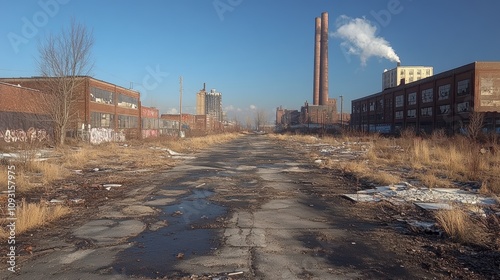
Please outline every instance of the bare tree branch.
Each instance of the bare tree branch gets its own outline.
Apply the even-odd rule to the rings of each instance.
[[[257,112],[256,110],[255,122],[256,130],[258,131],[262,130],[262,127],[267,124],[268,117],[266,111],[264,110],[258,110]]]
[[[478,137],[481,132],[483,126],[484,118],[484,113],[480,112],[478,112],[472,111],[474,112],[470,112],[469,119],[469,123],[467,126],[467,132],[469,137],[473,140],[477,140]]]
[[[91,60],[91,52],[94,42],[92,32],[89,32],[85,26],[72,20],[71,25],[69,29],[63,29],[60,34],[48,36],[42,43],[40,43],[38,48],[40,57],[38,63],[39,70],[44,80],[44,90],[47,94],[42,95],[45,97],[41,105],[49,113],[54,125],[54,138],[57,145],[63,145],[65,141],[66,131],[71,121],[73,121],[78,112],[75,105],[78,99],[78,88],[84,80],[83,76],[88,76],[93,67]]]

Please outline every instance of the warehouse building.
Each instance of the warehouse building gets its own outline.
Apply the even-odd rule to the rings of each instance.
[[[0,141],[8,142],[22,142],[45,141],[50,140],[50,134],[53,132],[50,124],[50,119],[40,107],[41,97],[42,92],[38,90],[24,87],[20,85],[0,82]],[[35,102],[25,102],[32,99]]]
[[[500,131],[500,62],[475,62],[407,84],[403,82],[397,87],[390,88],[378,93],[352,101],[351,125],[353,129],[367,132],[396,133],[406,128],[414,128],[417,132],[430,133],[436,129],[443,129],[450,133],[465,132],[469,123],[472,112],[479,112],[484,113],[483,132]]]
[[[160,125],[160,117],[159,110],[154,107],[149,107],[141,106],[141,125],[142,137],[143,139],[157,137],[161,134]]]
[[[98,143],[110,141],[121,141],[127,139],[141,137],[141,128],[140,93],[136,91],[122,87],[86,76],[76,77],[78,84],[76,97],[73,116],[66,132],[67,136],[81,137],[93,143]],[[38,90],[42,93],[54,77],[30,77],[28,78],[1,78],[0,82],[8,83]],[[34,98],[24,99],[23,106],[36,106],[38,98]]]

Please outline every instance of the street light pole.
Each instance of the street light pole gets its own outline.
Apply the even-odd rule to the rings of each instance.
[[[181,75],[180,78],[180,92],[179,109],[179,137],[182,138],[182,90],[183,92],[182,85],[183,79]]]
[[[341,126],[343,126],[343,97],[341,94],[340,98],[341,102],[340,107],[340,114]]]

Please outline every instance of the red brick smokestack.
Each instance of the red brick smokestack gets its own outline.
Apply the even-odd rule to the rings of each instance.
[[[320,78],[319,101],[319,105],[328,105],[328,93],[329,95],[328,86],[328,27],[328,12],[323,12],[321,16],[321,37],[320,42],[321,40],[320,55]]]
[[[319,105],[320,95],[320,60],[321,38],[321,18],[316,16],[315,21],[315,38],[314,61],[314,67],[313,90],[313,105]]]

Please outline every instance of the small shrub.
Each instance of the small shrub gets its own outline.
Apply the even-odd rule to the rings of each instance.
[[[486,195],[490,195],[492,194],[496,196],[500,196],[500,179],[498,178],[493,178],[491,179],[482,181],[481,186],[479,190],[480,193]]]
[[[421,164],[425,165],[430,163],[431,161],[431,154],[430,147],[427,140],[424,140],[420,138],[417,138],[413,139],[413,158],[412,163],[415,164]]]
[[[70,213],[70,209],[66,206],[60,205],[49,206],[41,203],[28,203],[23,199],[17,207],[16,212],[16,234],[20,234],[27,231],[44,225],[48,223],[66,215]],[[8,234],[7,229],[3,226],[0,230],[0,238],[5,238]]]
[[[457,242],[466,244],[469,243],[473,243],[476,236],[475,232],[473,229],[472,222],[469,216],[462,210],[457,208],[453,208],[452,210],[440,210],[436,212],[435,217],[437,221],[440,226],[444,231],[448,237]]]

